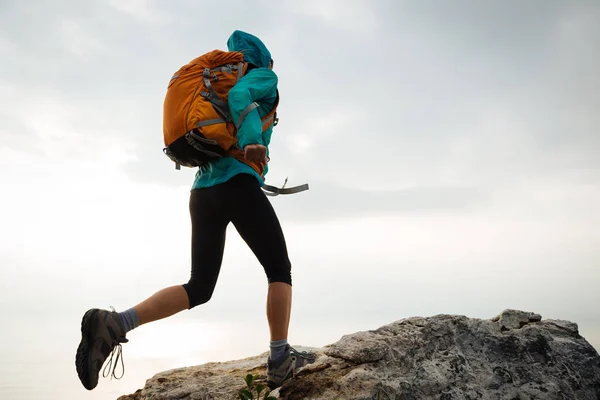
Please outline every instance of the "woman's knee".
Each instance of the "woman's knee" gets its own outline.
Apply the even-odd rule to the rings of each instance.
[[[287,263],[282,263],[278,264],[276,268],[265,268],[267,275],[268,283],[280,282],[292,285],[291,270],[291,265],[288,261]]]
[[[189,309],[190,309],[208,302],[211,298],[214,291],[214,287],[209,287],[206,285],[204,285],[197,281],[190,280],[189,282],[183,285],[188,295],[189,301]]]

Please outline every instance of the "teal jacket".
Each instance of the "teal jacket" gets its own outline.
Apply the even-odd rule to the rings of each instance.
[[[236,124],[242,112],[253,102],[257,102],[259,107],[250,112],[245,118],[237,133],[238,144],[242,149],[249,144],[260,144],[267,147],[267,157],[269,153],[268,147],[270,143],[273,124],[264,132],[263,131],[261,119],[271,111],[276,102],[278,78],[276,74],[268,68],[271,60],[271,54],[261,40],[250,34],[236,30],[230,37],[227,43],[229,51],[241,51],[244,55],[245,61],[257,67],[248,72],[230,91],[228,97],[229,108]],[[266,166],[262,177],[250,166],[232,157],[227,156],[208,163],[200,167],[196,174],[192,189],[205,188],[226,182],[234,176],[240,174],[249,174],[256,177],[262,187],[264,183],[264,176],[268,171],[268,166]]]

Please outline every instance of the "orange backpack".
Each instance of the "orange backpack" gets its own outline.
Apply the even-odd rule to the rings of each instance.
[[[214,50],[195,59],[180,68],[170,80],[164,102],[163,126],[165,147],[163,151],[176,165],[177,170],[182,165],[188,167],[197,167],[209,161],[228,155],[232,156],[250,165],[262,176],[265,164],[251,163],[244,159],[242,150],[237,146],[236,132],[248,113],[259,106],[255,102],[245,109],[236,125],[233,121],[228,104],[228,92],[246,73],[248,66],[241,52],[230,52]],[[276,103],[272,111],[263,118],[263,131],[269,128],[272,124],[277,125],[276,111],[279,98],[278,94]]]

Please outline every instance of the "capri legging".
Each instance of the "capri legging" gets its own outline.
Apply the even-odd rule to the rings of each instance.
[[[192,190],[190,197],[190,212],[192,228],[192,267],[190,281],[183,285],[188,295],[191,308],[207,302],[212,296],[219,274],[223,256],[227,226],[231,222],[248,245],[264,268],[269,283],[283,282],[291,285],[291,264],[288,257],[287,247],[279,221],[271,204],[260,187],[255,177],[247,174],[239,174],[225,183],[211,187]]]

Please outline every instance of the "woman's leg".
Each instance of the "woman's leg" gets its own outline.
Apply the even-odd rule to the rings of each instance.
[[[187,292],[182,285],[176,285],[160,290],[147,299],[135,306],[134,309],[138,317],[139,325],[162,319],[170,316],[189,308],[189,301]]]
[[[138,317],[140,325],[168,317],[181,311],[207,302],[211,297],[217,282],[224,252],[225,236],[228,220],[219,197],[223,188],[219,186],[191,191],[190,197],[190,211],[192,230],[191,246],[192,250],[191,257],[192,262],[191,275],[189,282],[183,285],[172,286],[161,290],[134,307]]]
[[[287,339],[291,312],[292,297],[291,266],[288,256],[287,248],[283,232],[276,214],[270,202],[263,192],[255,178],[249,175],[239,175],[231,180],[232,187],[237,191],[234,197],[237,203],[237,207],[231,209],[231,220],[238,231],[263,266],[268,279],[269,285],[267,297],[267,316],[272,342]]]

